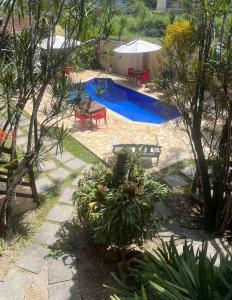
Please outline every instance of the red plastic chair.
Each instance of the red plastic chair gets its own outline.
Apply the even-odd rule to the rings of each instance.
[[[104,109],[106,108],[102,109],[98,111],[94,114],[92,116],[92,120],[93,118],[96,122],[96,125],[100,125],[102,123],[100,122],[103,118],[104,122],[104,124],[106,124],[107,126],[106,113],[106,109]]]
[[[128,71],[127,80],[130,81],[132,80],[134,76],[133,75],[134,69],[135,68],[132,67],[128,68]]]
[[[6,135],[4,131],[2,130],[0,130],[0,142],[4,140]]]
[[[141,83],[145,83],[145,84],[150,81],[150,73],[151,73],[149,69],[145,69],[142,75],[138,76],[138,78],[137,78]]]
[[[85,125],[86,123],[86,121],[91,120],[91,116],[88,115],[81,112],[81,111],[75,110],[77,111],[74,111],[75,118],[75,122],[76,124],[77,120],[80,120],[81,124],[82,129]]]
[[[73,71],[73,70],[72,66],[65,66],[64,68],[64,72],[66,75],[70,75]]]

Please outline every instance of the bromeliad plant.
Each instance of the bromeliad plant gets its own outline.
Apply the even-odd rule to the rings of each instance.
[[[134,243],[139,245],[146,239],[151,237],[157,218],[154,211],[154,205],[157,200],[161,198],[166,191],[165,187],[156,181],[149,175],[145,175],[138,159],[138,154],[133,154],[124,150],[117,154],[109,167],[102,164],[95,165],[86,173],[84,179],[80,181],[79,190],[74,193],[73,197],[77,207],[77,211],[80,222],[88,228],[92,233],[95,243],[107,248],[109,246],[117,246],[122,248]]]
[[[207,257],[207,243],[203,244],[202,250],[198,250],[196,254],[192,245],[184,244],[182,254],[179,254],[173,238],[169,243],[164,243],[160,249],[147,252],[142,260],[136,260],[136,264],[137,268],[128,268],[126,273],[121,273],[120,278],[113,275],[119,287],[113,289],[115,294],[111,296],[111,300],[146,300],[150,299],[165,300],[227,300],[232,299],[232,261],[226,258],[221,259],[219,267],[215,266],[217,255],[210,258]]]

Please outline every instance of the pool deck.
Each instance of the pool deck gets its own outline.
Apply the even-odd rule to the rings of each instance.
[[[64,125],[70,130],[72,136],[99,157],[104,160],[111,156],[112,156],[112,147],[113,143],[118,144],[125,143],[150,144],[154,144],[158,138],[162,147],[159,164],[154,170],[158,170],[166,167],[180,160],[187,158],[192,158],[191,150],[187,134],[176,126],[172,121],[161,125],[136,122],[134,122],[108,109],[107,112],[107,119],[108,127],[103,125],[98,128],[93,128],[93,130],[83,130],[82,132],[80,126],[74,126],[74,115],[63,120]],[[74,81],[76,82],[89,80],[95,77],[106,77],[111,78],[118,83],[136,90],[142,93],[158,98],[159,94],[155,93],[146,93],[143,86],[135,87],[128,85],[126,78],[115,74],[109,74],[99,71],[93,71],[89,70],[78,73],[74,73],[71,75]],[[46,106],[49,102],[49,95],[47,92],[44,97],[43,102]],[[151,166],[151,161],[147,164]]]

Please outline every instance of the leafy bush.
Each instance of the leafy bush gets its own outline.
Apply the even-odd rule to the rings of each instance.
[[[143,37],[153,37],[151,38],[157,37],[159,38],[164,36],[166,28],[170,22],[170,14],[162,14],[154,13],[148,9],[144,9],[136,8],[130,14],[126,15],[125,14],[121,15],[116,15],[113,19],[113,35],[126,38],[138,38],[138,36]]]
[[[99,68],[99,64],[97,58],[96,51],[97,45],[89,45],[87,44],[82,46],[81,51],[75,51],[72,55],[71,59],[70,60],[70,64],[71,62],[76,72],[88,69],[97,69]]]
[[[132,154],[127,151],[122,151],[116,155],[115,159],[111,163],[110,167],[107,167],[102,164],[95,165],[86,173],[84,179],[80,182],[80,186],[78,191],[74,193],[73,197],[77,207],[78,216],[81,223],[89,228],[93,235],[95,243],[102,245],[106,247],[113,245],[123,247],[133,243],[140,244],[146,239],[151,236],[156,220],[154,213],[154,203],[165,193],[166,188],[162,185],[154,180],[150,175],[146,175],[138,160],[138,154]]]
[[[196,254],[194,254],[193,246],[186,243],[183,247],[183,253],[179,254],[172,238],[169,244],[163,243],[162,248],[150,252],[146,252],[143,260],[137,260],[137,268],[129,268],[127,274],[121,274],[121,279],[114,277],[119,285],[119,289],[113,289],[117,293],[110,298],[113,300],[119,299],[130,300],[145,300],[149,299],[166,300],[227,300],[232,299],[232,261],[227,259],[222,259],[219,267],[215,267],[216,255],[211,258],[207,258],[207,243],[203,244],[202,250],[198,250]]]

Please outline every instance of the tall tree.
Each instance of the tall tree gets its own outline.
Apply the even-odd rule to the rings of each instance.
[[[75,51],[81,51],[82,47],[77,48],[73,41],[81,39],[83,45],[96,42],[103,36],[107,36],[110,32],[109,28],[111,27],[109,16],[110,6],[108,1],[74,0],[67,2],[65,0],[37,1],[8,0],[2,4],[6,19],[0,44],[10,55],[6,58],[4,54],[1,61],[0,88],[0,112],[6,120],[3,129],[7,137],[11,131],[15,132],[8,146],[10,150],[10,161],[7,178],[6,197],[0,209],[0,236],[5,236],[10,226],[12,206],[15,195],[15,189],[29,169],[33,168],[45,153],[56,145],[62,148],[62,142],[67,133],[63,126],[56,127],[62,122],[65,112],[72,113],[67,101],[70,90],[73,86],[73,82],[62,71],[69,62],[71,54]],[[17,154],[17,132],[24,112],[30,104],[31,109],[30,122],[26,144],[19,158]],[[52,41],[57,24],[61,24],[64,29],[65,43],[59,51],[54,51]],[[16,26],[16,19],[28,19],[29,27],[18,32]],[[41,47],[41,41],[48,35],[47,50]],[[11,32],[10,37],[3,44],[4,34],[8,28]],[[49,93],[48,101],[49,105],[45,106],[43,102],[43,98],[46,92]],[[0,152],[5,146],[5,140],[0,144]],[[95,23],[96,13],[98,18],[97,27]],[[37,120],[40,115],[40,124]]]
[[[181,114],[184,127],[188,134],[192,148],[196,164],[200,192],[199,196],[202,203],[206,230],[224,233],[232,223],[232,207],[231,184],[232,179],[231,166],[231,131],[232,101],[231,97],[232,85],[232,60],[231,37],[232,27],[231,6],[231,0],[201,0],[199,1],[186,1],[187,12],[185,20],[175,22],[168,26],[164,42],[166,49],[160,77],[164,88],[164,97],[177,107]]]

